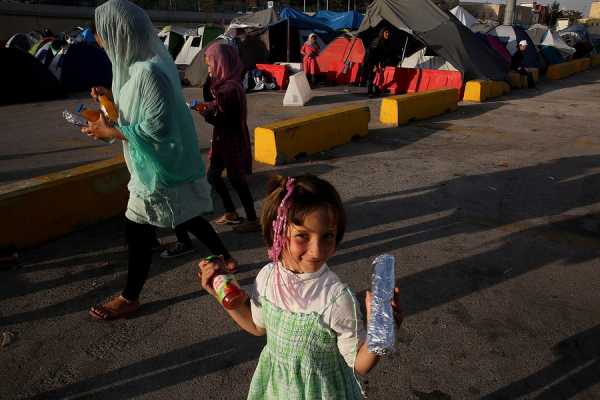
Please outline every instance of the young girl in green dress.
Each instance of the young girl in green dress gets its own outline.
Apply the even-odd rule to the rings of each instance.
[[[354,373],[364,375],[378,363],[378,356],[368,351],[365,331],[354,294],[325,263],[334,253],[344,234],[346,222],[344,210],[338,192],[327,182],[310,174],[294,178],[276,178],[270,182],[269,194],[263,205],[261,222],[263,235],[269,247],[269,256],[274,261],[261,269],[257,276],[254,291],[248,301],[236,310],[226,310],[230,316],[241,328],[254,335],[260,336],[267,335],[267,343],[262,352],[250,386],[248,399],[336,399],[360,399],[362,391]],[[211,295],[216,296],[209,282],[220,266],[218,261],[200,261],[199,277],[203,286]],[[397,322],[401,322],[397,288],[396,297],[392,303]],[[366,293],[366,315],[370,318],[371,293]]]

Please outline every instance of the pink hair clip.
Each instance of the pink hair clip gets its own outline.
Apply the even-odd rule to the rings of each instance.
[[[277,263],[285,244],[285,237],[286,233],[285,231],[287,224],[287,214],[290,206],[289,199],[293,192],[295,179],[291,177],[288,177],[286,183],[286,193],[279,206],[277,212],[277,216],[273,223],[273,243],[271,248],[268,252],[269,256],[274,263]]]

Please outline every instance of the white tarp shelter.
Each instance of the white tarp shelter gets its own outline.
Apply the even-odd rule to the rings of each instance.
[[[459,5],[458,5],[449,11],[464,25],[470,29],[475,25],[479,23],[478,19],[477,19],[466,10]]]
[[[204,26],[202,26],[190,32],[188,32],[185,38],[185,42],[176,59],[175,60],[176,65],[184,70],[183,75],[183,79],[187,80],[191,86],[195,86],[201,83],[202,77],[201,69],[199,64],[204,62],[201,52],[203,46]]]
[[[557,32],[553,31],[548,31],[540,44],[542,46],[551,46],[556,48],[565,59],[573,55],[576,51],[576,49],[566,44]]]
[[[407,68],[432,69],[439,70],[457,71],[458,70],[443,58],[438,56],[432,56],[426,55],[426,49],[421,49],[410,56],[405,58],[402,62],[400,67]]]

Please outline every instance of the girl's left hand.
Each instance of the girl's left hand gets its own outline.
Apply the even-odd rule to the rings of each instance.
[[[394,294],[393,298],[391,302],[393,313],[394,319],[396,323],[397,327],[400,327],[404,319],[404,315],[403,311],[401,307],[400,298],[400,290],[397,286],[394,289]],[[367,290],[365,295],[366,317],[368,322],[371,318],[371,306],[373,295],[371,291]]]
[[[101,139],[108,140],[122,136],[118,130],[110,125],[109,124],[102,113],[100,113],[100,116],[97,121],[92,122],[88,121],[88,126],[81,129],[81,131],[96,140]]]

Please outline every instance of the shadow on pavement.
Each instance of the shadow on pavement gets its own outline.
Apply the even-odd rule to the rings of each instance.
[[[49,399],[80,398],[92,399],[94,398],[127,399],[156,391],[162,388],[175,385],[256,359],[265,343],[264,338],[253,337],[245,332],[238,331],[217,337],[134,363],[130,365],[55,390],[44,392],[29,399],[35,400]]]
[[[553,349],[557,359],[553,363],[521,380],[512,383],[481,398],[485,400],[498,400],[522,398],[532,396],[535,392],[540,391],[534,398],[539,399],[569,399],[600,382],[600,324],[568,338],[557,344]]]

